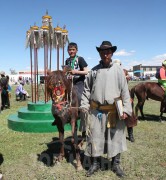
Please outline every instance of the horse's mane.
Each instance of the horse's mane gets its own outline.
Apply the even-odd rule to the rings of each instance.
[[[50,95],[52,94],[52,90],[56,85],[59,81],[60,81],[62,85],[65,89],[65,94],[67,100],[67,96],[69,101],[70,101],[72,100],[72,104],[78,105],[78,102],[76,90],[73,86],[72,84],[72,80],[67,78],[67,77],[63,71],[61,70],[56,70],[58,71],[53,71],[48,73],[47,80],[47,91]],[[72,98],[71,95],[71,91],[72,93]]]
[[[48,74],[47,79],[47,84],[49,89],[49,85],[51,85],[55,86],[58,81],[60,81],[64,87],[65,87],[68,92],[69,90],[70,92],[72,83],[70,79],[67,79],[67,77],[63,71],[61,70],[56,70],[58,71],[53,71]]]

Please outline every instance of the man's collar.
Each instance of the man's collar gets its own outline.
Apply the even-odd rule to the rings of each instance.
[[[103,60],[100,60],[99,62],[103,69],[104,68],[108,68],[112,67],[113,63],[112,60],[111,60],[109,65],[107,66],[104,65]]]

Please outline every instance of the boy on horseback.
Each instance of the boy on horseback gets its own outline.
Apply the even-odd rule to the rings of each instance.
[[[68,44],[68,53],[70,57],[66,59],[65,64],[72,68],[70,72],[73,77],[73,85],[76,88],[79,102],[79,106],[80,106],[81,98],[82,92],[83,94],[84,85],[85,75],[89,74],[88,73],[88,65],[84,59],[83,57],[77,55],[78,49],[78,47],[76,43],[72,42]],[[84,132],[83,133],[83,136],[85,136],[85,126],[83,118],[83,115],[81,111],[80,115],[81,117],[80,131]]]

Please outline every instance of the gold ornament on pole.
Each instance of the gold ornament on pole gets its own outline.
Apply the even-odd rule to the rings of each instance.
[[[61,47],[63,50],[63,66],[64,64],[64,48],[67,42],[69,42],[68,36],[68,32],[65,28],[65,25],[63,29],[58,26],[58,24],[56,28],[53,28],[52,17],[48,15],[48,11],[46,11],[46,15],[42,16],[42,25],[39,29],[39,27],[35,25],[30,27],[30,28],[26,33],[26,45],[25,43],[26,48],[30,47],[30,55],[31,75],[31,84],[32,98],[32,102],[36,102],[39,101],[39,93],[38,86],[39,88],[39,83],[38,76],[39,78],[38,65],[38,49],[40,48],[44,48],[44,76],[46,79],[47,73],[48,75],[48,70],[51,71],[52,55],[52,48],[58,49],[57,50],[57,68],[55,69],[59,70],[59,51]],[[45,104],[48,100],[48,97],[46,91],[47,87],[46,80],[45,82],[45,86],[44,90],[45,98]],[[49,60],[49,64],[48,61],[48,55],[50,55]],[[50,53],[47,51],[50,50]]]

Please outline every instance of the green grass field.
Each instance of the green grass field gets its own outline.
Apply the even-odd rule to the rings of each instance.
[[[27,101],[17,102],[15,99],[14,91],[17,86],[12,86],[11,108],[3,111],[0,115],[0,170],[3,174],[5,180],[55,180],[59,179],[66,180],[83,180],[87,179],[99,180],[108,179],[115,180],[120,179],[110,170],[100,171],[91,177],[89,178],[85,177],[86,169],[80,172],[76,172],[75,168],[72,161],[73,159],[67,140],[66,143],[67,151],[69,159],[65,159],[60,163],[56,163],[52,162],[53,157],[55,156],[57,152],[58,144],[51,141],[58,139],[58,133],[30,133],[18,132],[8,129],[8,124],[7,119],[10,114],[15,114],[20,107],[27,106]],[[135,143],[128,142],[127,140],[128,150],[122,154],[121,162],[121,166],[127,175],[124,179],[129,180],[166,180],[166,121],[162,123],[158,122],[160,103],[152,100],[145,101],[144,111],[145,115],[145,120],[140,122],[134,129]],[[140,82],[129,82],[129,88],[130,88]],[[65,138],[71,136],[71,132],[65,132]],[[88,168],[88,162],[84,160],[84,167]],[[25,88],[30,91],[30,86],[25,85]],[[136,96],[135,98],[135,105],[136,103]],[[104,163],[104,156],[103,161]]]

